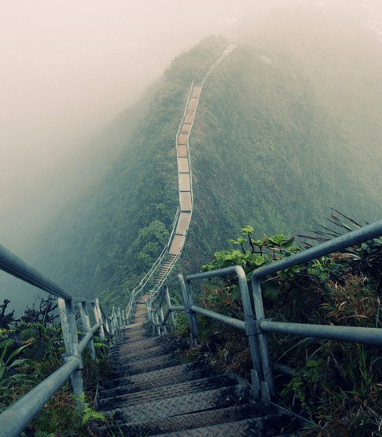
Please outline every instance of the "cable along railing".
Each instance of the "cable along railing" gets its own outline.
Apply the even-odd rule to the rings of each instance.
[[[87,299],[83,297],[74,297],[9,251],[0,244],[0,269],[56,297],[66,353],[62,356],[64,364],[57,370],[0,414],[0,437],[17,437],[33,418],[66,381],[70,376],[74,395],[78,398],[76,402],[79,409],[83,407],[80,396],[83,392],[82,365],[82,354],[87,346],[89,346],[91,359],[95,361],[96,357],[93,339],[94,334],[99,331],[100,340],[105,342],[105,335],[112,337],[117,335],[118,328],[121,324],[121,317],[117,317],[118,311],[113,310],[112,317],[107,317],[100,304],[98,299]],[[79,341],[76,316],[79,312],[83,338]],[[92,307],[95,324],[91,327],[90,320],[90,306]]]
[[[372,328],[278,322],[266,319],[263,303],[261,287],[261,279],[267,276],[294,266],[299,265],[364,242],[380,237],[382,233],[382,220],[376,222],[286,258],[258,268],[252,273],[251,286],[254,303],[252,307],[246,276],[241,266],[236,266],[185,276],[180,274],[165,282],[157,296],[156,300],[147,307],[149,320],[155,333],[160,335],[168,330],[176,331],[176,325],[173,313],[181,311],[186,313],[190,329],[191,344],[196,343],[199,335],[198,330],[197,314],[202,315],[245,331],[248,338],[253,367],[251,374],[252,390],[255,398],[261,398],[268,401],[275,395],[275,391],[272,374],[273,370],[292,375],[292,369],[271,362],[268,347],[267,333],[275,333],[325,339],[338,341],[359,343],[378,346],[382,346],[382,329]],[[236,274],[240,291],[245,320],[240,320],[211,311],[194,304],[193,299],[192,285],[193,281],[230,275]],[[173,283],[179,283],[183,300],[183,305],[172,305],[169,289]]]

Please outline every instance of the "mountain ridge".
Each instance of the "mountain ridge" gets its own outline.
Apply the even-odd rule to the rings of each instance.
[[[311,226],[333,206],[358,220],[373,220],[381,213],[375,188],[381,175],[377,165],[376,146],[367,146],[351,136],[351,118],[333,118],[333,103],[325,106],[319,81],[309,76],[301,65],[303,58],[288,51],[275,51],[275,42],[270,43],[270,49],[253,47],[251,35],[241,39],[239,46],[211,75],[206,83],[201,97],[190,144],[195,200],[195,212],[182,258],[182,270],[195,271],[247,223],[252,225],[258,233],[279,233],[292,234]],[[221,47],[221,38],[211,36],[189,51],[176,58],[148,96],[142,117],[129,138],[124,139],[123,128],[128,122],[122,113],[108,129],[110,143],[120,141],[121,151],[111,170],[81,198],[74,201],[39,241],[39,248],[35,248],[36,266],[73,294],[86,295],[103,295],[104,304],[121,304],[154,261],[167,241],[177,203],[175,136],[191,81],[200,66]],[[365,75],[377,75],[366,87],[370,92],[379,77],[375,67],[382,58],[380,51],[365,69]],[[352,97],[365,109],[370,99],[357,89]],[[379,103],[375,98],[371,109],[374,113],[372,123],[379,129],[382,123],[376,112]],[[360,155],[368,169],[360,169],[357,160]],[[346,106],[347,98],[335,102],[337,107]],[[357,125],[363,125],[369,114],[363,115]],[[362,153],[352,153],[358,147],[363,149]],[[364,128],[364,137],[373,138]],[[329,31],[324,41],[331,40]]]

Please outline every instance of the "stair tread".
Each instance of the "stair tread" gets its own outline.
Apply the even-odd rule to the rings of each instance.
[[[105,398],[152,389],[167,386],[171,386],[175,384],[197,380],[213,376],[212,375],[212,370],[209,368],[190,369],[186,367],[188,365],[182,365],[158,370],[128,377],[120,380],[120,384],[116,387],[102,390],[100,394],[100,398]]]
[[[174,354],[168,354],[164,355],[128,364],[124,363],[118,370],[117,368],[117,373],[122,374],[126,376],[142,373],[146,371],[150,371],[162,368],[175,366],[179,364]]]
[[[157,420],[175,416],[198,412],[204,410],[228,407],[234,405],[240,405],[246,402],[238,386],[231,386],[229,387],[222,387],[202,392],[196,392],[170,398],[166,398],[155,401],[132,405],[128,405],[121,407],[118,416],[125,423],[147,420],[148,416],[151,420]]]
[[[122,386],[128,384],[138,384],[142,381],[159,379],[160,378],[164,378],[170,375],[176,375],[182,373],[191,372],[197,370],[202,370],[204,369],[211,370],[203,360],[195,362],[168,367],[163,368],[145,372],[134,375],[129,376],[106,381],[103,382],[103,387],[106,389],[110,389],[114,387]]]
[[[111,404],[120,404],[121,406],[127,403],[130,405],[146,403],[152,401],[177,397],[183,394],[191,394],[191,393],[207,391],[223,387],[228,387],[236,383],[228,377],[219,376],[215,377],[205,378],[194,381],[179,383],[159,388],[155,388],[147,390],[115,396],[111,398],[104,398],[99,400],[99,404],[103,407],[101,408],[107,407]]]
[[[264,409],[264,406],[257,405],[253,403],[249,403],[238,406],[209,410],[163,418],[155,420],[151,417],[144,421],[119,424],[119,428],[127,435],[149,435],[166,432],[171,432],[197,428],[203,425],[204,427],[251,418],[258,414],[262,414],[266,410],[268,414],[272,413],[272,409]]]
[[[197,428],[167,433],[156,434],[155,437],[185,437],[189,436],[196,437],[200,436],[203,437],[222,437],[226,436],[245,437],[252,436],[256,437],[277,436],[282,430],[284,424],[291,416],[278,414],[277,415],[263,416],[264,417],[246,419],[238,421],[219,424]]]

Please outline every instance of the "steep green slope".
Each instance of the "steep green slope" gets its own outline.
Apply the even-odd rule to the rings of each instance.
[[[119,115],[102,136],[114,147],[121,146],[120,154],[111,171],[98,182],[89,187],[85,194],[67,206],[39,239],[33,264],[74,295],[100,295],[102,291],[112,302],[114,294],[119,301],[122,294],[137,284],[138,280],[151,266],[167,241],[178,202],[175,137],[183,111],[191,81],[197,69],[220,48],[220,41],[214,37],[207,39],[187,54],[175,59],[172,66],[154,86],[150,87],[143,98],[145,102],[145,117],[135,128],[135,133],[124,140],[124,132],[130,127],[129,120],[130,111]]]
[[[191,234],[194,238],[187,247],[195,253],[203,247],[205,253],[211,253],[233,224],[239,229],[240,224],[251,223],[259,233],[274,232],[295,233],[313,225],[332,206],[360,219],[373,220],[380,216],[378,185],[381,179],[380,162],[381,155],[376,142],[382,127],[381,102],[375,100],[366,113],[364,109],[378,90],[375,76],[370,84],[366,80],[363,87],[350,89],[349,84],[344,87],[342,99],[337,98],[341,91],[341,83],[337,83],[337,95],[329,92],[304,71],[304,67],[296,56],[262,48],[257,49],[246,39],[209,78],[203,90],[191,144],[195,182],[196,209]],[[375,69],[375,63],[363,63],[367,75]],[[350,108],[353,100],[359,101],[359,107]],[[328,69],[342,67],[327,64]],[[381,55],[378,60],[381,65]]]
[[[365,219],[371,221],[381,215],[377,188],[382,175],[377,162],[381,157],[377,146],[382,130],[381,99],[373,97],[379,94],[381,51],[370,53],[363,47],[369,43],[367,38],[340,58],[329,54],[340,49],[329,44],[331,28],[326,26],[326,37],[316,55],[310,53],[308,63],[304,54],[310,47],[301,48],[291,37],[287,45],[288,26],[284,25],[279,35],[260,37],[249,33],[239,41],[238,48],[223,61],[209,77],[203,88],[190,145],[194,178],[195,211],[182,260],[182,268],[188,272],[197,269],[248,222],[259,233],[294,233],[309,228],[333,206],[359,220]],[[130,120],[123,113],[108,128],[107,140],[122,149],[111,171],[96,184],[88,188],[86,194],[68,206],[39,240],[34,264],[54,280],[75,295],[102,295],[108,304],[121,303],[154,261],[167,239],[178,202],[175,143],[175,136],[184,108],[185,101],[192,78],[221,45],[221,39],[210,36],[190,51],[177,57],[164,75],[146,94],[142,111],[144,115],[132,134],[124,141],[124,131]],[[338,79],[336,93],[314,73],[313,61],[321,65],[321,74],[350,69],[354,60],[354,50],[360,51],[364,64],[363,74],[369,81],[357,80],[357,87]]]

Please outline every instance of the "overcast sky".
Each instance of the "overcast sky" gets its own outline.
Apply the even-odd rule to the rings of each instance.
[[[60,163],[71,158],[82,145],[114,116],[138,99],[148,85],[161,75],[175,57],[193,46],[203,37],[213,33],[224,33],[224,19],[238,18],[238,26],[261,19],[263,13],[278,4],[289,5],[299,0],[164,0],[14,0],[1,2],[0,15],[0,145],[1,149],[0,168],[0,244],[17,251],[34,231],[34,224],[45,219],[40,212],[43,199],[49,203],[49,196],[54,196],[51,185],[59,185]],[[367,6],[380,0],[346,0],[346,5],[356,2],[364,2]],[[341,0],[321,1],[310,0],[313,4],[331,5]],[[309,0],[300,0],[304,4]]]
[[[281,3],[285,5],[298,0],[39,0],[2,0],[0,10],[0,97],[0,243],[17,254],[21,254],[36,230],[48,218],[42,212],[55,196],[55,208],[61,195],[54,187],[64,180],[60,174],[61,163],[66,162],[87,144],[86,139],[94,135],[118,113],[136,101],[150,84],[163,73],[177,55],[188,50],[203,37],[213,33],[225,33],[224,20],[236,18],[239,26],[259,20],[270,7]],[[366,9],[371,5],[378,5],[380,0],[344,0],[346,4],[363,2]],[[377,28],[381,31],[381,14],[374,13]],[[310,1],[323,7],[341,0],[320,2]]]
[[[35,223],[45,219],[39,216],[42,199],[49,201],[49,196],[55,195],[49,185],[59,184],[60,163],[71,158],[89,136],[93,135],[114,116],[138,99],[148,85],[161,75],[175,57],[193,46],[203,37],[213,33],[224,33],[225,18],[237,18],[239,27],[247,22],[259,20],[266,9],[277,4],[289,5],[296,0],[162,0],[13,0],[2,2],[0,13],[0,145],[1,149],[0,168],[0,243],[12,250],[18,250],[33,231]],[[346,5],[357,3],[378,4],[378,0],[346,0]],[[315,4],[332,5],[340,0],[322,2],[310,1]],[[49,182],[54,175],[57,180]]]
[[[203,37],[211,33],[224,31],[224,18],[237,18],[241,20],[259,12],[259,0],[57,0],[12,0],[1,4],[0,25],[0,144],[1,148],[0,169],[0,243],[12,250],[17,250],[33,229],[27,225],[38,220],[40,198],[44,193],[49,169],[73,155],[84,139],[95,133],[115,115],[135,101],[150,83],[162,74],[173,58],[192,47]]]

